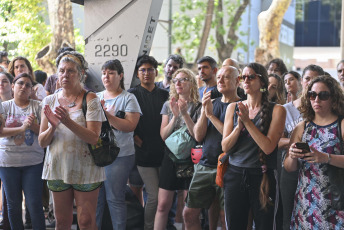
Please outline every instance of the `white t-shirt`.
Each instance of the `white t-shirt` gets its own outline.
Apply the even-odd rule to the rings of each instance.
[[[61,123],[55,131],[53,139],[47,149],[45,160],[43,168],[42,178],[46,180],[63,180],[64,183],[71,184],[87,184],[105,181],[105,175],[104,168],[96,166],[89,150],[87,143],[82,140],[69,129]],[[105,117],[98,98],[94,98],[87,103],[87,107],[86,120],[81,109],[75,111],[69,112],[70,118],[81,126],[86,126],[86,121],[104,121]],[[60,105],[58,99],[58,93],[45,97],[42,102],[42,107],[48,104],[53,112],[56,107]]]
[[[43,85],[38,83],[39,84],[35,85],[35,88],[37,88],[36,95],[38,99],[38,100],[42,101],[47,95],[45,89]]]
[[[38,137],[32,130],[28,129],[24,133],[13,136],[0,138],[0,167],[18,167],[34,165],[41,163],[43,160],[44,153],[43,148],[40,147],[38,143]],[[34,114],[37,119],[34,121],[40,125],[41,116],[41,109],[40,102],[35,100],[30,100],[29,105],[25,108],[21,108],[15,104],[14,99],[8,101],[2,102],[3,112],[3,117],[5,121],[5,127],[18,127],[22,126],[23,122],[29,114]]]

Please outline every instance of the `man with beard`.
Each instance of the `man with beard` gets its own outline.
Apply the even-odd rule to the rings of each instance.
[[[211,96],[212,99],[216,98],[221,96],[217,89],[216,82],[217,64],[215,60],[212,57],[208,56],[204,56],[197,61],[198,67],[198,73],[202,81],[205,82],[205,86],[199,88],[200,99],[202,99],[204,89],[208,89],[205,91],[212,91]]]
[[[157,82],[156,81],[156,86],[169,92],[170,88],[170,84],[171,82],[172,76],[176,70],[183,67],[184,62],[182,57],[178,55],[174,54],[171,54],[167,59],[165,63],[164,70],[165,77],[163,81]]]

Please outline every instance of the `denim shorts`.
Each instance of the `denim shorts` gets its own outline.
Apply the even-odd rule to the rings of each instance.
[[[189,189],[186,200],[186,206],[190,208],[204,208],[209,209],[216,196],[218,197],[220,204],[222,210],[224,206],[223,195],[223,189],[215,184],[215,180],[216,176],[217,168],[213,168],[197,164],[196,163],[194,173]]]
[[[90,192],[95,190],[101,186],[103,182],[99,182],[90,184],[67,184],[65,183],[61,180],[48,180],[47,183],[48,189],[54,192],[60,192],[65,191],[71,188],[72,188],[75,190],[82,192]]]

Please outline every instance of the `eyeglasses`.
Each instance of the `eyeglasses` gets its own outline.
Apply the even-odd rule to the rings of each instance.
[[[243,81],[245,81],[247,77],[248,79],[249,80],[254,80],[257,76],[261,77],[261,75],[259,74],[253,74],[249,75],[242,75],[241,77]]]
[[[175,84],[178,82],[183,83],[190,80],[188,79],[190,78],[175,78],[171,80],[173,81],[172,82]]]
[[[150,68],[144,69],[146,68],[142,68],[137,71],[141,72],[142,74],[146,74],[146,73],[150,74],[154,73],[155,69],[154,68]]]
[[[322,91],[317,94],[315,91],[309,91],[307,95],[310,100],[315,100],[317,96],[320,100],[325,101],[329,99],[331,95],[330,92],[326,91]]]
[[[24,84],[26,88],[31,88],[32,86],[32,84],[28,83],[24,83],[24,81],[17,81],[19,82],[15,82],[22,87]]]

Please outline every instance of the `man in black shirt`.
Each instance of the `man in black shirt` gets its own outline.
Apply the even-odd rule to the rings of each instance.
[[[227,66],[219,69],[217,76],[217,88],[222,95],[211,102],[211,91],[205,92],[202,101],[202,110],[201,115],[194,127],[195,140],[203,143],[203,153],[199,163],[195,167],[195,171],[191,182],[183,215],[187,230],[188,229],[201,229],[199,218],[199,215],[202,208],[209,209],[209,229],[217,229],[218,207],[216,211],[216,201],[219,200],[223,208],[223,194],[222,189],[215,184],[218,156],[222,153],[222,149],[221,145],[224,121],[227,107],[230,103],[241,100],[237,94],[237,88],[239,84],[239,73],[237,69],[231,66]],[[223,219],[221,223],[225,223]]]
[[[137,168],[145,185],[147,196],[147,202],[145,208],[145,229],[153,229],[156,210],[158,202],[158,188],[159,178],[158,180],[159,170],[164,154],[164,143],[160,135],[161,117],[160,113],[164,102],[168,99],[169,93],[165,90],[161,89],[155,85],[155,79],[158,74],[157,68],[158,63],[152,56],[144,55],[138,59],[136,66],[137,75],[141,82],[138,86],[128,90],[128,92],[133,93],[137,99],[143,114],[140,118],[139,122],[134,132],[135,152]]]

